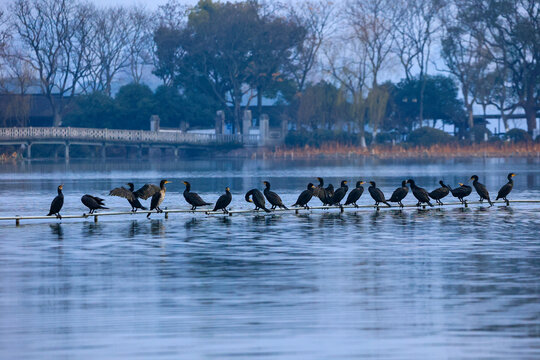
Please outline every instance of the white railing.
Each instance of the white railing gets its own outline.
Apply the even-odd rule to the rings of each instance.
[[[113,143],[160,144],[168,144],[172,145],[181,144],[201,145],[222,144],[244,144],[255,145],[259,143],[259,135],[219,134],[207,134],[172,132],[161,132],[138,130],[130,130],[108,129],[61,127],[13,127],[11,128],[0,128],[0,141],[36,141],[43,140],[80,141]]]

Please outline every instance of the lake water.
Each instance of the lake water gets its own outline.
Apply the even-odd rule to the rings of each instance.
[[[326,211],[316,210],[307,214],[281,213],[267,216],[237,215],[231,217],[190,214],[152,215],[150,220],[143,215],[100,218],[97,224],[92,219],[23,221],[17,228],[13,221],[0,223],[0,359],[347,359],[540,359],[540,204],[514,204],[493,206],[448,207],[423,211],[412,209],[399,210]],[[517,173],[511,199],[540,199],[540,160],[530,159],[389,161],[359,160],[265,161],[243,160],[136,162],[131,161],[11,164],[0,164],[0,216],[46,214],[59,184],[64,183],[65,205],[62,214],[81,214],[85,209],[79,199],[85,193],[102,196],[112,210],[130,210],[127,200],[107,197],[108,190],[132,180],[138,186],[165,178],[171,181],[163,207],[188,208],[182,197],[184,179],[206,200],[214,202],[227,185],[232,188],[234,209],[253,207],[242,199],[245,192],[267,179],[288,205],[318,175],[337,186],[340,180],[375,180],[388,197],[404,178],[414,177],[419,185],[432,191],[441,178],[454,187],[476,173],[494,197],[510,171]],[[366,190],[358,204],[373,203]],[[410,193],[403,203],[415,203]]]

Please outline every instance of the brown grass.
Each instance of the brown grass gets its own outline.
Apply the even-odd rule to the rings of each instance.
[[[277,147],[273,149],[261,149],[254,151],[245,152],[246,155],[252,158],[300,159],[305,158],[322,158],[326,157],[335,158],[366,157],[389,158],[449,158],[472,157],[540,157],[540,143],[513,143],[508,142],[504,143],[484,143],[468,145],[453,144],[435,145],[428,147],[421,146],[409,147],[398,145],[381,145],[371,146],[366,149],[355,146],[350,146],[339,144],[328,144],[317,148],[308,146],[304,147]],[[243,156],[239,153],[236,153],[237,156]]]

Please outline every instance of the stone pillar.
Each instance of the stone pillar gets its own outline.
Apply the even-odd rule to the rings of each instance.
[[[142,158],[143,154],[143,150],[142,145],[139,145],[137,148],[137,158],[140,158],[138,159]]]
[[[242,125],[242,131],[243,135],[249,135],[249,130],[252,124],[252,114],[251,110],[245,110],[243,114]]]
[[[260,146],[264,146],[267,142],[267,141],[269,134],[269,118],[267,114],[261,114],[260,116],[259,123],[259,127],[260,137],[259,142]]]
[[[177,158],[179,157],[179,149],[180,148],[176,147],[174,149],[174,157]]]
[[[288,130],[288,122],[286,119],[282,119],[281,126],[281,140],[283,143],[286,136],[287,136]]]
[[[70,156],[70,146],[68,142],[66,142],[65,145],[65,160],[68,161]]]
[[[32,145],[33,144],[29,143],[27,145],[26,151],[27,155],[27,159],[31,159],[31,149]]]
[[[106,157],[106,146],[104,142],[101,148],[101,156],[104,160]]]
[[[216,135],[219,134],[223,134],[225,125],[225,115],[224,111],[220,110],[216,112],[215,123],[215,129]]]
[[[158,132],[160,128],[160,119],[158,115],[152,115],[150,118],[150,131],[153,131]]]

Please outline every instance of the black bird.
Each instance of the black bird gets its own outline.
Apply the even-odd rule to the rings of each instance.
[[[376,183],[373,181],[369,181],[370,185],[368,189],[369,192],[372,197],[375,201],[375,206],[378,208],[381,202],[385,204],[389,207],[391,207],[391,206],[385,199],[384,193],[378,188],[376,187]]]
[[[362,181],[357,181],[356,186],[349,194],[345,203],[345,205],[349,205],[351,204],[355,206],[355,207],[359,207],[356,203],[360,198],[364,191],[364,189],[361,185],[365,183]]]
[[[271,208],[273,211],[277,207],[281,208],[288,209],[283,203],[282,200],[279,195],[269,189],[272,187],[268,181],[263,181],[265,188],[263,192],[266,198],[272,206]]]
[[[426,203],[430,206],[433,207],[433,205],[430,201],[429,195],[427,191],[424,189],[420,187],[418,187],[413,179],[410,179],[406,182],[410,184],[413,195],[415,196],[418,201],[417,206],[421,206],[422,203]]]
[[[326,192],[324,186],[324,179],[320,177],[317,177],[317,180],[320,182],[314,190],[313,195],[319,198],[323,204],[325,204],[326,198]]]
[[[257,189],[251,189],[246,193],[245,198],[246,202],[251,202],[255,204],[255,210],[258,211],[259,209],[263,209],[267,213],[271,212],[270,210],[265,207],[265,198],[263,194]]]
[[[463,199],[470,195],[472,191],[472,187],[469,186],[462,183],[459,183],[460,187],[459,187],[452,189],[449,186],[449,189],[454,197],[458,198],[462,204],[466,204],[467,201]]]
[[[338,188],[330,199],[330,205],[336,205],[341,207],[341,201],[345,196],[348,190],[347,181],[342,179],[340,188]]]
[[[513,188],[514,183],[512,178],[516,175],[513,173],[509,173],[507,177],[508,181],[509,182],[502,186],[498,193],[496,200],[502,199],[506,202],[507,206],[509,206],[509,202],[506,197],[507,197]]]
[[[134,183],[127,183],[129,189],[123,188],[125,187],[120,187],[113,189],[109,192],[109,196],[116,196],[121,197],[127,199],[132,208],[130,211],[135,212],[139,209],[144,210],[148,209],[142,205],[137,197],[134,192]]]
[[[473,185],[477,192],[480,197],[479,202],[483,202],[484,199],[487,200],[490,205],[490,207],[494,205],[490,199],[489,193],[485,185],[481,184],[478,180],[479,179],[477,175],[473,175],[470,179],[471,180],[468,181],[473,180]]]
[[[402,209],[404,206],[402,203],[402,201],[407,195],[409,191],[406,181],[402,181],[402,186],[393,191],[391,198],[386,201],[393,202],[397,202]]]
[[[64,185],[60,185],[57,187],[57,191],[58,195],[52,201],[50,206],[50,210],[47,216],[55,215],[57,219],[62,219],[61,215],[59,213],[63,206],[64,202],[64,197],[62,192],[63,186]]]
[[[309,206],[307,205],[311,199],[313,195],[314,188],[315,188],[313,184],[309,183],[307,186],[307,190],[304,190],[299,196],[295,204],[291,205],[292,206],[298,206],[306,208],[304,209],[309,209]]]
[[[331,200],[334,194],[334,188],[332,184],[329,184],[324,190],[324,200],[320,199],[323,203],[323,205],[329,205],[331,204]]]
[[[429,193],[429,196],[436,201],[438,205],[445,205],[440,200],[448,195],[450,191],[448,187],[448,185],[447,187],[441,179],[438,183],[442,186],[441,187],[436,189]]]
[[[87,207],[88,207],[90,211],[89,214],[93,214],[97,209],[108,209],[108,208],[104,206],[104,199],[90,195],[86,194],[81,197],[81,202]]]
[[[232,197],[229,186],[225,188],[225,194],[221,195],[218,199],[213,210],[213,211],[222,210],[223,210],[223,212],[228,214],[229,213],[227,209],[225,208],[231,203]]]
[[[192,206],[191,210],[196,210],[197,207],[211,205],[211,203],[205,202],[197,193],[191,192],[190,193],[191,186],[189,182],[185,181],[184,180],[185,189],[183,193],[183,195],[186,201]]]
[[[159,191],[153,193],[151,200],[151,202],[150,211],[154,209],[159,213],[163,212],[160,206],[163,201],[165,197],[166,191],[165,184],[170,183],[170,182],[164,179],[160,181]],[[143,195],[145,195],[153,190],[155,190],[154,185],[148,185],[148,184],[143,187],[146,190],[143,190]],[[147,218],[150,217],[150,212],[147,214]],[[145,188],[147,186],[150,188]]]

